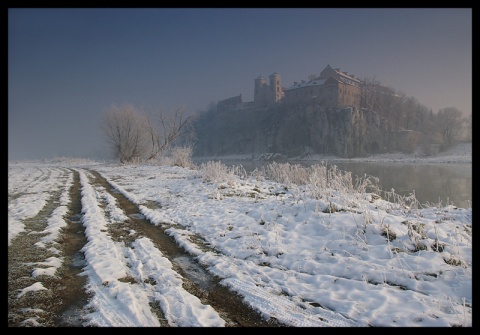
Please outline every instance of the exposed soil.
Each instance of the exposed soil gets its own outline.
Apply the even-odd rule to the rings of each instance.
[[[8,249],[8,323],[9,327],[26,326],[81,326],[80,311],[87,302],[88,296],[84,289],[86,278],[79,275],[84,264],[84,258],[80,250],[86,242],[83,225],[81,223],[81,209],[80,186],[78,173],[74,172],[74,183],[70,190],[71,201],[68,213],[64,219],[67,224],[58,240],[58,254],[51,250],[35,246],[42,236],[41,232],[46,228],[48,218],[59,204],[60,193],[53,195],[45,207],[40,211],[36,217],[24,222],[26,226],[25,231],[12,241],[12,245]],[[35,278],[32,275],[33,268],[38,267],[37,262],[42,262],[50,257],[63,257],[63,265],[58,269],[55,276],[42,275]],[[30,292],[17,299],[20,290],[35,283],[40,281],[47,290],[41,290],[34,293]]]

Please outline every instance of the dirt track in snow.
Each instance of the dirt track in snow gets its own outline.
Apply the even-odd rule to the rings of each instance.
[[[67,225],[57,239],[56,252],[50,248],[42,248],[35,245],[46,234],[47,220],[59,205],[61,190],[51,194],[42,210],[33,218],[24,221],[25,230],[14,239],[8,249],[8,327],[24,327],[35,326],[46,327],[83,326],[82,315],[87,312],[85,308],[90,297],[85,290],[86,276],[79,276],[85,263],[81,249],[87,242],[82,220],[81,188],[78,171],[71,169],[65,169],[65,175],[73,174],[73,184],[69,191],[70,201],[67,215],[63,216]],[[118,205],[130,219],[120,224],[110,224],[108,233],[114,241],[123,241],[126,246],[141,237],[148,237],[154,244],[173,264],[173,268],[182,277],[184,289],[199,298],[203,304],[212,306],[225,321],[227,327],[272,327],[284,326],[273,319],[266,321],[242,301],[242,297],[219,284],[219,279],[210,275],[167,235],[163,232],[165,228],[153,225],[139,213],[137,206],[117,191],[102,177],[94,171],[88,171],[89,182],[93,188],[104,187],[116,200]],[[33,269],[40,267],[48,267],[49,257],[62,257],[63,261],[54,276],[44,275],[34,276]],[[151,304],[152,312],[157,316],[161,326],[169,327],[159,305]],[[46,289],[29,292],[19,297],[19,291],[28,286],[40,281]],[[195,280],[195,272],[201,272],[202,281]],[[134,284],[138,279],[133,278],[124,279]],[[132,235],[127,233],[132,230],[136,232]]]

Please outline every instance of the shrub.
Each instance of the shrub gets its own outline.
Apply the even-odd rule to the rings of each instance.
[[[227,182],[227,183],[231,184],[235,183],[236,175],[241,167],[236,166],[228,167],[219,161],[209,161],[200,165],[200,170],[205,180],[217,183]]]
[[[169,149],[156,158],[156,161],[151,161],[155,164],[166,166],[192,167],[194,165],[191,159],[193,150],[191,146],[177,146]]]
[[[193,165],[191,160],[193,149],[191,146],[186,146],[184,147],[173,147],[170,151],[170,155],[172,159],[172,165],[176,166],[185,167],[190,167]]]

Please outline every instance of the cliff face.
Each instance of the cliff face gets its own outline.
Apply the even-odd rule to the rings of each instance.
[[[287,157],[298,157],[310,154],[330,154],[348,158],[359,157],[369,154],[385,152],[391,149],[394,141],[388,122],[379,118],[375,112],[352,108],[330,109],[321,106],[303,105],[288,106],[280,105],[267,109],[257,110],[213,111],[201,115],[196,121],[194,126],[198,140],[194,152],[194,156],[208,156],[242,154],[248,154],[254,157],[267,153],[274,153],[281,154]]]

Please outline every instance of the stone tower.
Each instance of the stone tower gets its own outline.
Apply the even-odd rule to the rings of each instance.
[[[284,93],[282,89],[281,82],[281,77],[278,73],[274,72],[274,73],[270,75],[269,80],[270,78],[270,87],[272,94],[271,98],[273,103],[279,102],[283,99]]]
[[[283,97],[284,93],[281,84],[281,79],[280,75],[275,72],[269,76],[269,85],[264,77],[259,76],[255,79],[254,102],[254,106],[257,108],[264,108],[281,101]]]

